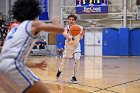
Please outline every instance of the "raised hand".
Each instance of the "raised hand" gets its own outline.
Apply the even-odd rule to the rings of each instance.
[[[61,24],[61,20],[59,16],[56,16],[52,18],[52,24],[60,26],[63,26]]]

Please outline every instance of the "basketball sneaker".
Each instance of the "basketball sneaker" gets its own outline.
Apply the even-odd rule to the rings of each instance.
[[[74,75],[71,80],[72,83],[77,84],[77,79]]]
[[[59,71],[59,69],[56,75],[56,79],[58,79],[60,76],[62,71]]]

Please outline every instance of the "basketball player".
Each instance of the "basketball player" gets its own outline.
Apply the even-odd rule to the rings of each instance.
[[[18,22],[14,21],[16,22],[11,23],[8,29],[9,32],[13,27],[14,27],[18,26]]]
[[[1,52],[0,59],[0,83],[1,87],[5,90],[6,93],[49,93],[49,91],[46,87],[44,83],[43,84],[39,78],[27,67],[36,67],[40,68],[42,67],[46,67],[47,65],[46,61],[44,61],[40,63],[36,63],[30,64],[26,63],[25,58],[25,56],[34,39],[36,38],[37,34],[41,31],[51,32],[60,33],[64,32],[64,28],[60,25],[60,19],[57,17],[52,20],[52,23],[48,24],[45,23],[41,21],[37,20],[37,18],[40,14],[41,13],[41,9],[40,5],[39,0],[16,0],[12,8],[12,10],[14,17],[19,23],[19,25],[11,29],[7,36],[3,47]]]
[[[75,57],[73,58],[75,59],[74,66],[74,72],[73,76],[71,80],[73,83],[77,83],[77,81],[76,74],[78,69],[80,57],[81,55],[80,43],[79,42],[81,38],[82,40],[84,33],[83,28],[84,27],[80,26],[81,30],[80,34],[76,36],[71,36],[69,32],[70,30],[70,26],[75,25],[76,25],[77,16],[76,15],[72,15],[72,14],[68,16],[68,19],[69,25],[65,27],[65,30],[63,34],[65,38],[66,36],[65,47],[65,48],[63,56],[63,60],[60,66],[56,75],[57,80],[58,79],[66,64],[69,60],[69,58]]]

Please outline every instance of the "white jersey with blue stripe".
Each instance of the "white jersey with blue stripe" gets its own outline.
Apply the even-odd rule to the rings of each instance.
[[[80,39],[80,34],[76,36],[72,36],[73,40],[71,39],[70,41],[66,39],[65,42],[65,49],[63,55],[64,58],[72,58],[73,57],[77,60],[78,59],[79,61],[81,54],[81,48],[80,41],[81,37]],[[69,34],[70,28],[70,26],[69,25],[65,27],[65,31],[66,30],[69,35],[70,33]],[[83,31],[83,27],[81,26],[80,25],[81,29],[81,33]]]
[[[18,58],[20,59],[24,58],[24,56],[28,50],[32,43],[34,39],[32,38],[34,38],[31,33],[31,27],[32,21],[26,21],[22,23],[20,23],[22,24],[12,29],[8,34],[6,38],[5,43],[1,52],[2,57],[1,57],[3,60],[2,56],[3,57],[5,58],[4,56],[12,58],[16,58],[18,54]]]
[[[79,42],[81,38],[80,39],[80,34],[76,36],[71,36],[75,39],[68,42],[66,38],[65,44],[71,46],[75,46],[77,44],[81,44]],[[67,30],[67,33],[70,34],[69,32],[70,30],[70,25],[69,25],[65,27],[65,30]],[[79,33],[82,33],[83,29],[83,27],[79,25],[77,25],[81,28],[81,32]]]
[[[25,64],[25,55],[29,49],[35,37],[33,36],[31,31],[32,21],[24,21],[18,26],[14,28],[9,32],[7,36],[3,47],[0,56],[0,85],[5,89],[7,93],[25,93],[33,84],[39,80],[37,76],[28,69]]]

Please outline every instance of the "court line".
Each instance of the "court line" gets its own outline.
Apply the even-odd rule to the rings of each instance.
[[[55,81],[51,81],[53,82],[64,83],[70,85],[76,85],[85,86],[90,88],[94,88],[98,90],[102,90],[102,88],[96,87],[95,87],[88,85],[79,83],[73,84],[75,83],[68,82],[61,80],[57,80]],[[94,91],[90,92],[87,93],[93,93]]]
[[[68,82],[60,80],[62,81],[58,80],[60,81],[52,81],[52,82],[65,83],[71,85],[77,85],[84,86],[92,88],[96,88],[98,90],[87,92],[89,93],[93,93],[103,91],[109,91],[113,93],[119,93],[117,92],[109,89],[116,87],[128,84],[133,83],[139,81],[140,81],[140,79],[135,79],[137,80],[134,80],[122,83],[114,85],[109,87],[103,88],[95,87],[88,85],[79,83],[75,84]]]
[[[122,83],[111,86],[110,87],[102,88],[102,90],[97,90],[92,93],[97,92],[105,90],[108,91],[112,91],[113,92],[112,90],[108,90],[108,89],[120,86],[128,84],[135,82],[140,81],[140,79],[135,79],[137,80],[134,80]],[[118,93],[119,92],[115,92],[114,90],[114,93]]]

